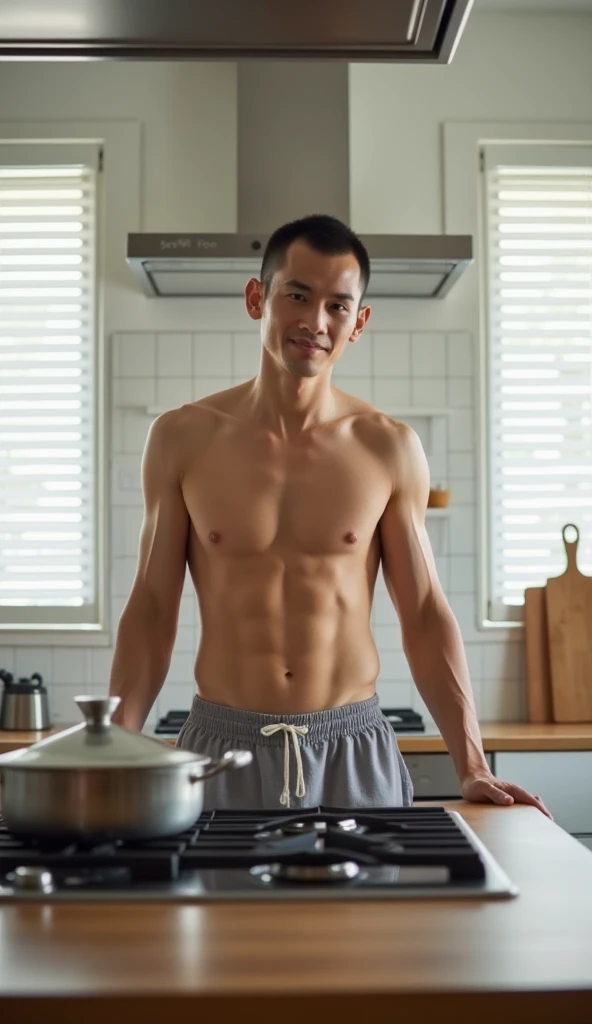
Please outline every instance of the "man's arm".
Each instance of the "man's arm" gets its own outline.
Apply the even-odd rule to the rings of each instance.
[[[181,490],[179,473],[176,461],[175,428],[176,412],[162,414],[150,427],[142,462],[142,482],[145,509],[140,538],[138,563],[134,582],[119,623],[110,680],[110,694],[121,697],[121,703],[113,719],[128,728],[140,731],[166,677],[177,631],[179,608],[185,574],[189,519]]]
[[[425,524],[425,518],[429,489],[429,472],[425,455],[416,434],[403,424],[396,426],[396,457],[393,493],[380,522],[383,573],[388,591],[397,611],[401,626],[404,651],[419,692],[433,716],[447,745],[461,781],[470,772],[489,771],[483,750],[472,694],[467,663],[459,627],[440,585]]]
[[[460,629],[440,585],[425,525],[425,514],[429,491],[429,468],[420,442],[414,431],[402,424],[393,425],[391,448],[393,475],[393,491],[380,523],[383,572],[388,591],[395,606],[401,625],[404,650],[417,688],[440,730],[454,763],[465,799],[511,804],[515,800],[534,804],[548,814],[541,801],[514,784],[501,782],[491,773],[484,754]]]

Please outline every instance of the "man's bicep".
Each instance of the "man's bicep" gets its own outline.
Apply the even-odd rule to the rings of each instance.
[[[175,463],[170,426],[165,423],[154,422],[149,435],[142,462],[142,483],[144,499],[144,515],[140,535],[138,563],[134,586],[146,587],[165,608],[169,607],[176,612],[185,576],[189,522],[189,517],[181,489],[180,476]]]
[[[425,525],[425,515],[429,490],[429,469],[421,444],[414,432],[408,429],[402,439],[401,449],[398,454],[394,489],[380,522],[380,531],[383,572],[388,591],[397,610],[403,631],[420,625],[423,611],[441,591],[430,542]]]

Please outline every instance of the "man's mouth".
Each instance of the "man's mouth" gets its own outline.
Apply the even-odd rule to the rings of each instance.
[[[325,347],[315,342],[308,339],[292,339],[291,337],[290,342],[302,350],[311,352],[316,351],[326,351]]]

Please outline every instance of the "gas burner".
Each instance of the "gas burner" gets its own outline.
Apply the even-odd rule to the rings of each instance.
[[[61,881],[66,888],[101,888],[129,886],[133,880],[131,870],[123,865],[113,867],[102,867],[79,870],[65,874]]]
[[[357,830],[357,822],[351,818],[333,822],[329,822],[325,820],[309,820],[290,822],[281,827],[281,831],[287,835],[298,834],[315,831],[319,833],[326,833],[330,824],[344,832]]]
[[[251,873],[265,884],[269,884],[275,880],[290,882],[310,884],[329,883],[333,884],[351,882],[359,875],[360,869],[359,865],[352,861],[333,863],[322,865],[300,864],[285,864],[279,863],[267,865],[261,865],[251,869]]]
[[[51,872],[44,867],[22,866],[18,866],[13,871],[8,873],[6,877],[8,882],[12,884],[17,892],[35,892],[41,894],[48,894],[52,892],[54,888],[54,880]]]
[[[290,820],[274,829],[266,830],[256,833],[255,838],[259,840],[279,839],[283,836],[302,835],[315,833],[320,836],[328,833],[329,827],[346,832],[356,832],[360,834],[366,831],[366,827],[359,827],[357,822],[354,818],[329,820],[312,817],[304,820]]]

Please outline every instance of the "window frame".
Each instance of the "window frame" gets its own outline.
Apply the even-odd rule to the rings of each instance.
[[[103,151],[103,168],[97,187],[100,191],[96,229],[98,252],[95,277],[96,297],[96,338],[94,361],[96,408],[94,445],[96,474],[97,606],[97,622],[60,624],[0,623],[0,647],[109,647],[112,641],[110,614],[111,597],[110,480],[111,417],[108,340],[117,330],[128,329],[128,322],[121,304],[116,303],[122,290],[131,285],[125,260],[127,233],[141,230],[141,123],[135,120],[103,121],[54,121],[36,122],[0,121],[0,144],[63,145],[95,145]]]
[[[555,146],[566,143],[588,147],[592,146],[592,123],[550,122],[530,122],[446,121],[443,125],[444,228],[445,233],[472,234],[477,260],[458,283],[455,290],[457,312],[460,316],[458,329],[469,330],[475,341],[476,452],[477,510],[477,606],[474,639],[479,640],[484,632],[493,633],[500,639],[513,639],[516,629],[523,629],[523,620],[493,620],[489,619],[488,568],[490,553],[488,549],[488,433],[489,411],[488,407],[487,284],[483,255],[484,234],[480,150],[487,145],[522,145]]]
[[[101,498],[96,471],[99,443],[97,426],[98,412],[98,363],[99,307],[98,288],[102,238],[97,228],[101,224],[102,202],[101,176],[102,150],[100,145],[84,143],[5,143],[0,139],[0,168],[28,166],[33,168],[84,165],[94,171],[94,186],[93,193],[95,218],[92,226],[93,272],[89,292],[92,303],[92,310],[89,323],[91,333],[89,354],[91,415],[90,419],[91,435],[88,447],[91,462],[87,469],[93,475],[92,504],[92,530],[91,534],[92,556],[93,601],[85,608],[73,609],[72,619],[68,617],[67,607],[53,608],[49,606],[0,607],[0,627],[22,629],[57,628],[76,629],[83,625],[96,628],[100,621],[99,595],[100,591],[99,562],[100,532],[98,526],[98,513]]]
[[[491,403],[491,365],[494,356],[492,337],[492,318],[494,310],[490,293],[491,276],[488,193],[487,174],[498,163],[517,167],[536,166],[543,168],[549,166],[580,166],[592,169],[592,148],[563,142],[549,146],[528,142],[517,144],[513,142],[505,145],[496,144],[484,144],[480,150],[482,228],[481,257],[483,266],[485,317],[486,325],[484,343],[486,351],[485,384],[487,394],[485,431],[487,456],[485,467],[486,482],[484,518],[487,526],[486,538],[487,568],[486,584],[488,597],[487,612],[489,621],[510,622],[524,622],[524,605],[499,606],[499,602],[494,601],[490,584],[494,575],[495,551],[491,538],[494,532],[493,471],[494,444],[493,437],[493,411]]]

